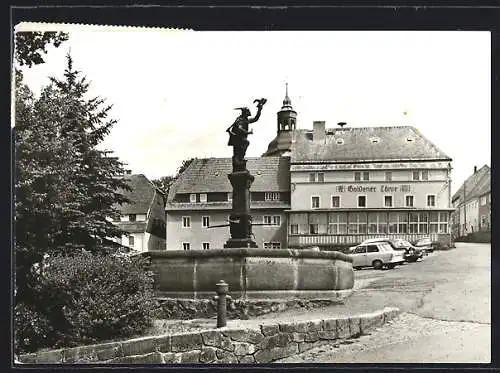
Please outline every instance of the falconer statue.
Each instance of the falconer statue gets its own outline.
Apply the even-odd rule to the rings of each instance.
[[[257,112],[254,118],[250,118],[251,112],[247,107],[236,108],[235,110],[240,110],[241,113],[232,125],[225,130],[229,133],[229,138],[228,145],[233,147],[233,166],[237,169],[244,165],[244,159],[249,143],[247,139],[248,135],[254,133],[249,128],[249,124],[256,122],[260,117],[262,109],[267,100],[264,98],[254,100],[254,103],[257,103]]]

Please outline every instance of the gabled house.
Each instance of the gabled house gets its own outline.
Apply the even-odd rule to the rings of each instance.
[[[480,231],[491,231],[491,170],[489,166],[485,165],[479,169],[474,166],[474,173],[466,179],[459,189],[453,196],[452,203],[455,210],[452,217],[453,225],[453,234],[454,238],[466,236],[468,234]]]
[[[168,196],[166,205],[167,237],[167,250],[208,250],[214,248],[221,249],[230,236],[229,227],[212,227],[228,224],[232,206],[232,187],[227,176],[232,170],[232,158],[207,158],[205,159],[194,159],[187,169],[183,172],[171,187]],[[255,178],[250,190],[251,209],[250,213],[253,219],[253,229],[254,239],[260,248],[284,248],[286,244],[286,224],[284,211],[290,208],[290,202],[289,157],[263,157],[261,158],[248,158],[247,168]]]
[[[114,222],[123,230],[129,233],[116,241],[137,251],[166,250],[166,230],[164,208],[164,197],[162,192],[157,188],[142,174],[124,175],[132,191],[121,191],[131,202],[117,207],[120,212],[120,219]]]

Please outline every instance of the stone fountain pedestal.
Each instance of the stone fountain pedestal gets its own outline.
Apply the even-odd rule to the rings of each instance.
[[[246,168],[246,161],[244,161],[232,169],[239,169],[232,172],[228,177],[233,188],[232,211],[230,215],[230,237],[224,245],[224,248],[256,248],[258,247],[253,238],[252,231],[252,218],[250,214],[250,188],[254,180],[254,178]],[[235,163],[233,158],[233,165]]]

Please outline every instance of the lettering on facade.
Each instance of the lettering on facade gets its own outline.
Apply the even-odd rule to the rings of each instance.
[[[390,186],[386,185],[382,185],[378,188],[375,186],[345,185],[338,185],[336,188],[336,192],[340,193],[351,192],[359,193],[372,192],[393,193],[401,192],[403,193],[407,193],[411,192],[411,185]]]

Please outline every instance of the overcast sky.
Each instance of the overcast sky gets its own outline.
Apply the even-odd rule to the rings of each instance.
[[[58,48],[50,48],[44,64],[24,70],[25,80],[36,94],[48,81],[48,76],[62,77],[65,65],[65,56],[70,49],[76,68],[84,73],[91,82],[91,93],[105,98],[113,107],[111,114],[118,122],[105,142],[105,147],[114,151],[133,173],[142,173],[151,178],[173,174],[184,159],[195,157],[230,157],[233,151],[227,144],[226,129],[239,113],[232,108],[248,105],[254,114],[253,99],[263,97],[268,99],[259,121],[254,124],[247,156],[261,156],[276,133],[276,112],[280,110],[287,81],[293,107],[298,113],[298,128],[311,129],[313,120],[325,120],[330,128],[342,121],[353,127],[413,125],[453,159],[452,192],[473,172],[474,166],[490,165],[491,147],[490,32],[396,32],[382,31],[360,32],[351,31],[305,32],[203,32],[124,28],[79,27],[68,28],[70,39]]]

